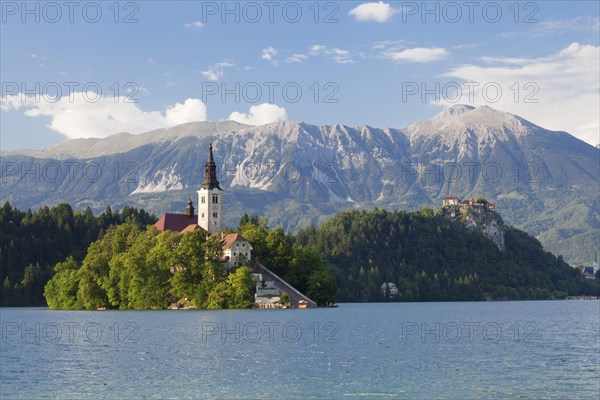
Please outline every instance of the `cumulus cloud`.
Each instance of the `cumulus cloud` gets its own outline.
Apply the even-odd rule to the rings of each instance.
[[[287,114],[285,108],[277,106],[278,105],[267,103],[262,103],[262,104],[251,106],[248,113],[232,112],[227,119],[249,125],[262,125],[280,121],[284,121],[287,120]]]
[[[228,61],[222,61],[215,64],[210,65],[207,70],[200,72],[204,77],[212,81],[216,81],[224,77],[225,68],[230,68],[236,65]]]
[[[269,47],[264,49],[263,48],[261,57],[263,60],[272,61],[275,56],[277,55],[277,50],[272,47],[271,46]]]
[[[365,21],[373,21],[381,23],[387,22],[398,10],[393,8],[388,4],[380,1],[378,2],[374,2],[364,3],[352,9],[348,14],[352,16],[358,21],[364,22]]]
[[[167,108],[164,114],[158,111],[147,112],[140,109],[137,104],[124,97],[99,97],[96,93],[90,92],[86,93],[74,92],[71,97],[67,96],[56,99],[39,96],[36,100],[35,96],[22,94],[6,96],[2,101],[1,107],[3,111],[7,112],[25,109],[25,115],[32,117],[50,117],[49,128],[71,139],[95,137],[105,137],[118,132],[141,133],[154,129],[172,126],[193,121],[205,121],[207,116],[206,107],[201,100],[189,98],[183,103],[177,103]]]
[[[417,47],[403,50],[386,50],[381,53],[381,58],[390,60],[401,63],[427,63],[441,60],[447,57],[449,53],[445,48],[429,48]]]
[[[461,90],[461,96],[456,102],[471,104],[475,106],[486,105],[516,114],[548,129],[566,131],[593,145],[599,144],[600,119],[598,113],[600,106],[600,47],[592,45],[573,43],[559,52],[544,57],[534,58],[482,58],[482,65],[463,65],[449,70],[445,75],[466,82],[473,82],[480,85],[472,90]],[[502,89],[502,94],[498,100],[491,104],[480,88],[489,83],[496,84]],[[469,98],[469,94],[473,94],[473,102]]]

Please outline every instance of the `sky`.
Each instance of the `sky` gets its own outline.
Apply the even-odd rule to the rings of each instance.
[[[252,125],[288,120],[317,124],[338,124],[401,128],[435,115],[451,104],[485,105],[519,115],[547,129],[565,131],[593,145],[600,143],[600,1],[399,2],[303,1],[168,1],[26,2],[1,0],[0,73],[2,102],[0,109],[0,146],[3,151],[20,148],[43,149],[69,139],[107,136],[120,132],[139,133],[192,121],[220,121],[230,119]]]

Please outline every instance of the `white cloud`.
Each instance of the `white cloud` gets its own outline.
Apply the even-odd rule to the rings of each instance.
[[[346,50],[333,47],[329,47],[324,45],[317,44],[310,47],[309,48],[307,53],[294,53],[283,60],[287,63],[303,63],[313,57],[322,57],[338,64],[350,64],[355,62],[353,59],[353,55],[351,51]],[[263,59],[267,59],[265,55],[266,51],[273,48],[263,49]],[[277,61],[271,61],[275,64]]]
[[[356,7],[349,12],[349,15],[353,16],[357,21],[373,21],[381,23],[387,22],[398,10],[394,9],[388,4],[380,1],[376,2],[364,3]]]
[[[86,93],[74,92],[71,97],[65,96],[57,100],[40,96],[36,100],[35,96],[22,94],[8,96],[2,99],[1,109],[6,112],[25,109],[24,114],[30,117],[50,117],[49,128],[64,135],[70,139],[94,137],[105,137],[118,132],[141,133],[154,129],[172,126],[193,121],[205,121],[207,114],[205,105],[201,100],[189,98],[183,103],[178,103],[167,108],[164,114],[158,111],[146,112],[140,109],[136,103],[128,102],[127,98],[98,97],[96,93],[90,92]]]
[[[346,50],[336,49],[338,48],[332,48],[330,51],[329,55],[331,59],[337,63],[345,64],[346,63],[354,63],[351,56],[350,52]]]
[[[232,112],[228,119],[237,122],[250,125],[262,125],[280,121],[283,121],[287,120],[287,114],[285,109],[274,104],[266,103],[262,103],[262,104],[251,106],[248,113]]]
[[[233,67],[236,65],[228,61],[223,61],[209,66],[207,70],[201,72],[202,75],[209,80],[216,81],[224,77],[224,72],[225,68]]]
[[[277,54],[277,50],[270,46],[270,47],[264,49],[263,48],[261,57],[263,60],[272,61],[273,59]]]
[[[184,103],[178,103],[166,109],[165,116],[165,124],[168,126],[177,125],[194,121],[206,121],[207,117],[207,111],[206,106],[200,99],[187,98]]]
[[[330,59],[336,63],[343,64],[354,63],[350,51],[340,49],[336,48],[332,48],[322,45],[312,45],[309,50],[309,55],[314,57],[319,56],[324,56]]]
[[[326,49],[326,46],[320,45],[312,45],[309,50],[309,54],[313,56],[317,56],[318,55]]]
[[[561,20],[551,20],[539,21],[534,24],[525,24],[525,26],[529,26],[533,25],[533,28],[520,31],[504,32],[498,35],[501,37],[510,38],[524,36],[529,38],[536,37],[542,37],[554,34],[563,34],[567,32],[600,32],[600,18],[588,16],[583,17],[576,17],[571,19]]]
[[[412,44],[415,44],[405,40],[387,40],[385,41],[377,41],[373,43],[372,48],[375,49],[382,50],[386,49],[391,50],[397,50],[404,49],[408,47]]]
[[[519,115],[547,129],[566,131],[593,145],[599,143],[600,119],[598,112],[600,105],[600,47],[592,45],[585,45],[574,43],[560,51],[548,56],[528,59],[518,58],[483,58],[484,65],[462,65],[447,72],[446,76],[480,84],[470,92],[474,95],[473,102],[469,101],[469,90],[462,90],[462,97],[457,102],[478,106],[486,105]],[[481,88],[488,83],[497,84],[502,90],[502,95],[498,101],[493,103],[486,101]],[[518,95],[515,88],[519,88]]]
[[[286,62],[289,63],[302,63],[307,60],[308,57],[306,55],[302,54],[293,54],[285,59]]]
[[[398,51],[390,50],[386,50],[381,53],[381,58],[388,59],[397,62],[403,62],[426,63],[440,60],[445,58],[450,54],[445,48],[423,48],[417,47]]]
[[[201,29],[204,27],[204,23],[203,23],[200,21],[194,21],[196,22],[186,23],[184,26],[184,27],[192,29]]]
[[[30,101],[26,95],[22,94],[16,95],[7,95],[3,96],[0,105],[0,109],[3,111],[8,112],[12,110],[18,110],[23,107],[27,106]]]

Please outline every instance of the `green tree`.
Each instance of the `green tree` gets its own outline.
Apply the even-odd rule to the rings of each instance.
[[[233,308],[237,309],[250,307],[254,299],[255,284],[251,275],[252,271],[249,267],[243,266],[238,268],[233,272],[229,274],[227,278],[228,292],[228,308]]]
[[[278,274],[284,275],[289,268],[294,254],[293,249],[293,242],[291,236],[285,234],[283,228],[279,227],[268,233],[266,239],[267,259],[262,261],[273,271]]]
[[[268,233],[267,219],[259,219],[254,216],[246,223],[244,223],[239,227],[238,232],[252,244],[253,248],[253,256],[262,260],[268,257],[267,245],[266,241]]]
[[[170,278],[171,290],[171,294],[178,298],[185,298],[192,299],[200,289],[202,281],[202,271],[204,266],[205,256],[204,246],[206,242],[206,234],[200,230],[195,230],[184,234],[176,249],[177,256],[172,277]]]
[[[325,270],[317,270],[311,274],[308,280],[308,288],[307,295],[319,305],[323,306],[334,302],[337,290],[335,276]]]
[[[49,308],[54,309],[76,309],[80,307],[77,301],[77,294],[79,283],[79,279],[78,272],[79,266],[77,262],[73,257],[69,257],[63,262],[58,262],[54,268],[55,274],[51,280],[46,285],[44,291],[44,295]]]
[[[280,297],[279,303],[284,307],[289,306],[290,300],[290,298],[288,294],[284,292],[284,293],[281,294]]]

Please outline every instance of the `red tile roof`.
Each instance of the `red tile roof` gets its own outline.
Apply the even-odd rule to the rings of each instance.
[[[181,233],[184,233],[192,231],[199,229],[204,230],[203,228],[198,225],[196,224],[198,223],[192,223],[182,230]]]
[[[234,243],[234,242],[239,240],[242,241],[247,241],[243,236],[238,233],[232,233],[224,236],[222,240],[222,245],[223,249],[227,249],[231,247]]]
[[[459,200],[458,197],[454,196],[446,196],[445,195],[444,200]]]
[[[168,230],[178,232],[188,231],[194,229],[196,229],[190,225],[194,225],[201,229],[197,224],[198,218],[197,216],[190,217],[184,214],[166,213],[153,225],[157,230],[162,231]]]

